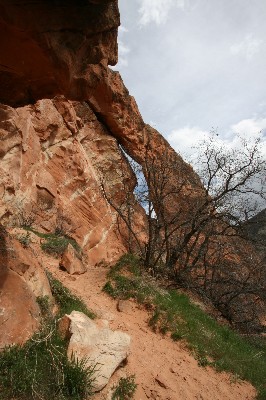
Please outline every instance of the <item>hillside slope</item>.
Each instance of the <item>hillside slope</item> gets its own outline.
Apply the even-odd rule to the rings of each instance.
[[[97,400],[109,399],[108,394],[121,377],[125,377],[134,374],[138,385],[135,400],[155,399],[160,400],[232,400],[254,400],[257,392],[250,384],[239,381],[231,374],[215,372],[211,367],[201,367],[195,359],[190,355],[184,342],[175,342],[169,337],[153,332],[148,325],[149,313],[132,301],[128,302],[127,307],[122,313],[117,310],[117,301],[109,298],[102,290],[106,280],[107,268],[101,267],[89,269],[82,277],[72,278],[66,272],[58,270],[57,262],[51,258],[45,257],[45,263],[50,271],[74,293],[82,298],[91,309],[100,317],[108,320],[112,328],[120,330],[129,334],[132,340],[131,351],[127,364],[116,372],[108,385],[102,393],[96,394],[93,398]]]

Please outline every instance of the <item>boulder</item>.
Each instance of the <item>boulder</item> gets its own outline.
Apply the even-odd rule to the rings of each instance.
[[[96,323],[88,317],[82,313],[74,310],[70,315],[65,315],[61,320],[59,324],[59,329],[62,335],[67,338],[70,337],[68,349],[68,356],[70,359],[73,355],[79,359],[85,358],[87,366],[95,366],[95,380],[93,384],[93,391],[97,392],[104,388],[114,372],[124,360],[128,357],[130,348],[130,336],[125,333],[118,331],[112,331],[108,326],[108,322],[104,320],[100,320]]]
[[[26,249],[16,240],[11,238],[4,229],[0,225],[0,328],[0,348],[14,344],[21,344],[28,340],[38,328],[41,320],[40,310],[37,299],[47,297],[51,306],[54,304],[49,282],[43,269],[30,249]]]
[[[75,274],[81,274],[85,272],[86,272],[86,268],[83,263],[78,257],[75,250],[71,244],[69,243],[67,247],[62,256],[60,263],[60,267],[64,268],[68,273],[72,275]]]
[[[27,284],[21,276],[10,270],[6,270],[5,272],[0,271],[0,327],[1,325],[0,334],[0,349],[13,344],[22,344],[31,337],[34,332],[38,329],[40,320],[40,311],[35,297]]]

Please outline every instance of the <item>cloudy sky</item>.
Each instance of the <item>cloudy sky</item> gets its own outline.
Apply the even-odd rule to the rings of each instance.
[[[119,32],[119,63],[114,69],[119,71],[130,92],[136,99],[145,122],[149,123],[161,132],[181,154],[187,153],[189,148],[214,128],[227,143],[234,143],[237,132],[247,137],[260,134],[265,142],[265,155],[266,148],[266,0],[119,0],[121,19],[121,26]]]

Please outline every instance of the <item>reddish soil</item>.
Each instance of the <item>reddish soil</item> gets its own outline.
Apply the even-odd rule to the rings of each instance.
[[[106,275],[107,269],[98,267],[89,269],[85,274],[73,277],[66,272],[58,269],[58,261],[45,256],[44,264],[54,275],[58,279],[75,294],[81,297],[89,307],[101,318],[109,320],[111,328],[118,329],[127,333],[132,337],[131,354],[126,365],[118,369],[105,389],[93,397],[96,400],[111,400],[111,388],[123,377],[134,374],[138,387],[134,399],[139,400],[151,399],[162,400],[190,400],[194,399],[203,400],[255,400],[256,392],[253,386],[249,383],[240,381],[230,374],[217,372],[210,367],[200,367],[195,359],[189,353],[184,342],[174,342],[169,338],[153,332],[147,325],[148,313],[132,301],[128,302],[125,310],[120,313],[117,309],[117,302],[102,292],[102,288],[106,281]]]

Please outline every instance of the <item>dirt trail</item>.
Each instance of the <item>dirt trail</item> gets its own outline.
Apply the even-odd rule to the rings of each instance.
[[[96,312],[99,317],[109,320],[111,328],[118,329],[127,333],[132,337],[131,354],[128,359],[127,365],[117,370],[107,387],[100,393],[94,396],[94,400],[111,400],[110,391],[111,387],[116,384],[120,377],[134,374],[138,387],[134,400],[144,400],[148,399],[161,400],[190,400],[194,399],[203,400],[254,400],[256,393],[255,389],[249,383],[237,381],[227,373],[218,373],[210,367],[199,367],[197,361],[188,353],[183,342],[173,342],[170,338],[162,336],[151,331],[147,324],[148,318],[148,312],[140,308],[132,301],[125,312],[118,312],[117,307],[117,302],[102,292],[102,288],[106,281],[107,268],[94,268],[89,270],[84,274],[74,278],[65,272],[58,269],[58,262],[45,256],[45,264],[54,275],[58,279],[74,293],[82,298],[91,310]]]

